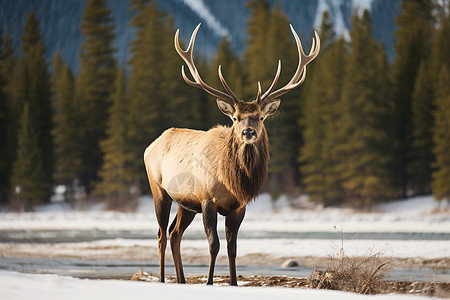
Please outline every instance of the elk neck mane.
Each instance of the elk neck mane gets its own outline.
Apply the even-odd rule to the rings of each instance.
[[[267,177],[269,158],[269,146],[267,133],[264,128],[261,135],[256,142],[250,145],[239,141],[232,127],[225,139],[225,143],[221,153],[220,174],[225,185],[232,193],[238,201],[247,203],[257,196],[258,196]]]

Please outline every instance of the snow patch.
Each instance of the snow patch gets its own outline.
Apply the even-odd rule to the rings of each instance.
[[[381,205],[377,207],[380,211],[388,213],[411,214],[424,214],[431,213],[439,209],[439,203],[430,194],[429,196],[422,196],[416,197],[409,199],[396,201]]]
[[[214,32],[217,35],[221,37],[227,35],[231,41],[231,35],[227,28],[224,27],[220,22],[212,13],[202,0],[182,0],[185,4],[200,16]]]
[[[359,15],[362,15],[363,11],[366,10],[370,11],[371,9],[371,5],[373,1],[374,0],[353,0],[353,7],[358,10],[357,11]]]
[[[127,298],[137,300],[146,299],[213,299],[218,300],[241,299],[257,300],[274,299],[309,299],[322,300],[326,299],[343,300],[361,300],[368,299],[368,296],[345,292],[325,290],[264,287],[242,287],[191,285],[163,284],[148,282],[125,281],[115,280],[84,280],[52,275],[31,275],[0,271],[0,287],[2,299],[19,300],[63,299],[68,300],[91,299],[101,300],[106,299],[110,300]],[[407,295],[378,295],[372,298],[382,300],[386,299],[409,300],[430,299],[426,297]]]
[[[342,35],[346,40],[350,40],[349,29],[345,25],[344,16],[342,12],[342,1],[319,0],[314,23],[314,27],[319,29],[322,21],[323,13],[328,10],[330,18],[333,22],[334,30],[338,35]],[[368,0],[366,1],[372,1]]]

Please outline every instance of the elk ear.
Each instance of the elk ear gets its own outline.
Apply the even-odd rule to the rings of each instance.
[[[235,112],[235,108],[232,105],[225,101],[220,99],[217,99],[217,104],[222,113],[223,113],[231,118],[232,118]]]
[[[264,119],[269,116],[275,113],[278,109],[281,102],[279,99],[277,99],[275,100],[265,104],[264,105],[261,110],[262,114],[262,116]]]

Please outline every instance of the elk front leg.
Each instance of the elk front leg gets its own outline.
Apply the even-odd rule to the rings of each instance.
[[[237,286],[236,266],[237,246],[237,239],[238,231],[244,217],[245,213],[245,206],[242,207],[235,210],[225,217],[226,236],[227,242],[227,246],[229,262],[230,278],[230,285]]]
[[[177,214],[174,220],[169,229],[171,248],[174,262],[177,275],[177,283],[185,283],[185,279],[183,269],[181,256],[180,245],[182,236],[186,228],[190,225],[194,218],[196,213],[184,209],[180,206],[178,206]]]
[[[216,259],[220,246],[219,240],[217,232],[217,209],[214,204],[207,201],[205,201],[202,206],[203,221],[206,235],[209,243],[210,257],[209,269],[207,285],[213,285],[213,278]]]

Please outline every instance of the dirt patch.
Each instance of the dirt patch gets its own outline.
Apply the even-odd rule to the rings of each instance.
[[[385,293],[390,293],[409,294],[430,296],[435,297],[446,298],[450,298],[450,282],[420,282],[398,281],[388,282],[389,290]]]
[[[399,281],[384,281],[384,288],[378,292],[381,294],[390,294],[390,293],[419,295],[444,298],[450,298],[450,282],[421,282]],[[238,278],[238,285],[246,287],[274,287],[297,288],[313,288],[313,286],[308,278],[304,278],[281,276],[271,276],[269,277],[257,275],[249,276],[244,276],[240,275]],[[131,279],[137,281],[158,282],[159,280],[158,276],[144,272],[140,272],[133,275]],[[187,284],[206,284],[207,278],[206,276],[190,276],[186,278]],[[214,285],[229,285],[229,276],[214,276]],[[165,282],[172,283],[176,283],[176,277],[167,277]]]

